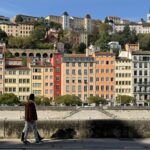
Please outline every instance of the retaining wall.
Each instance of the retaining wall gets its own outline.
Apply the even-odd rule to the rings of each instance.
[[[60,139],[67,138],[116,138],[150,138],[150,121],[142,120],[128,121],[130,120],[46,120],[44,121],[38,121],[38,129],[41,135],[45,137],[46,138],[62,138]],[[0,121],[0,138],[20,138],[21,132],[24,126],[24,121],[15,121],[3,120],[5,121]],[[31,133],[30,132],[29,137],[33,137]]]

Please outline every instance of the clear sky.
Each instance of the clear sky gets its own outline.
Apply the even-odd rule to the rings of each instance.
[[[118,16],[124,19],[136,20],[137,21],[141,19],[142,18],[146,19],[146,15],[149,10],[150,6],[150,0],[0,0],[0,15],[11,17],[15,16],[17,14],[22,14],[36,16],[42,16],[44,17],[50,15],[62,15],[63,12],[66,11],[68,12],[70,16],[76,16],[83,17],[88,13],[90,14],[92,18],[99,19],[103,19],[107,16]]]

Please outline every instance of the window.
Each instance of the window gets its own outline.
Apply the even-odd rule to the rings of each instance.
[[[45,76],[45,79],[48,79],[48,76]]]
[[[48,69],[46,67],[45,72],[48,72]]]
[[[60,68],[57,67],[56,70],[56,72],[60,72]]]
[[[104,81],[104,77],[101,77],[101,81],[103,82]]]
[[[66,75],[69,75],[69,69],[66,70]]]
[[[109,77],[106,77],[106,81],[109,81]]]
[[[104,91],[104,86],[101,86],[101,91]]]
[[[99,80],[98,76],[96,79],[97,83]]]
[[[84,67],[87,67],[87,63],[84,63]]]
[[[67,61],[66,66],[67,67],[69,67],[69,63]]]
[[[72,67],[75,67],[75,63],[72,63]]]
[[[101,69],[101,73],[104,73],[104,69]]]
[[[75,86],[73,84],[72,88],[72,92],[75,92]]]
[[[87,69],[84,69],[84,75],[87,75]]]
[[[84,86],[84,92],[87,92],[87,86]]]
[[[109,63],[109,61],[106,61],[107,66]]]
[[[106,73],[109,73],[109,69],[106,69]]]
[[[93,90],[93,86],[91,84],[90,89],[91,90]]]
[[[106,86],[106,91],[109,91],[109,86]]]
[[[73,69],[72,72],[73,75],[75,75],[75,69]]]
[[[90,67],[93,67],[93,63],[90,63]]]
[[[81,63],[78,63],[78,67],[81,67]]]
[[[79,85],[78,88],[78,92],[81,92],[81,85]]]
[[[99,86],[96,86],[96,91],[99,91]]]
[[[66,88],[66,92],[69,92],[69,85],[67,85]]]
[[[69,78],[66,78],[66,83],[69,83]]]
[[[81,75],[81,70],[79,68],[78,73],[78,75]]]
[[[93,77],[90,77],[90,82],[93,82]]]
[[[60,79],[60,77],[58,76],[56,76],[56,81],[59,81]]]

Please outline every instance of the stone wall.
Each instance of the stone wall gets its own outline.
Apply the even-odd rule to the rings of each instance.
[[[75,138],[150,138],[150,121],[142,120],[129,121],[129,120],[77,120],[75,121],[71,120],[44,120],[42,121],[38,121],[38,127],[40,134],[46,138],[62,138],[60,139],[66,138],[70,138],[68,139]],[[21,132],[24,126],[24,122],[22,121],[15,121],[3,120],[5,121],[0,121],[0,138],[20,138]],[[30,132],[29,137],[33,137],[31,133]]]

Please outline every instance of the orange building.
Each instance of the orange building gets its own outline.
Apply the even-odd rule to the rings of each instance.
[[[114,96],[115,92],[114,88],[115,70],[115,55],[113,53],[103,52],[98,52],[100,53],[95,53],[96,67],[96,96],[98,96],[104,98],[108,100],[114,100]]]

